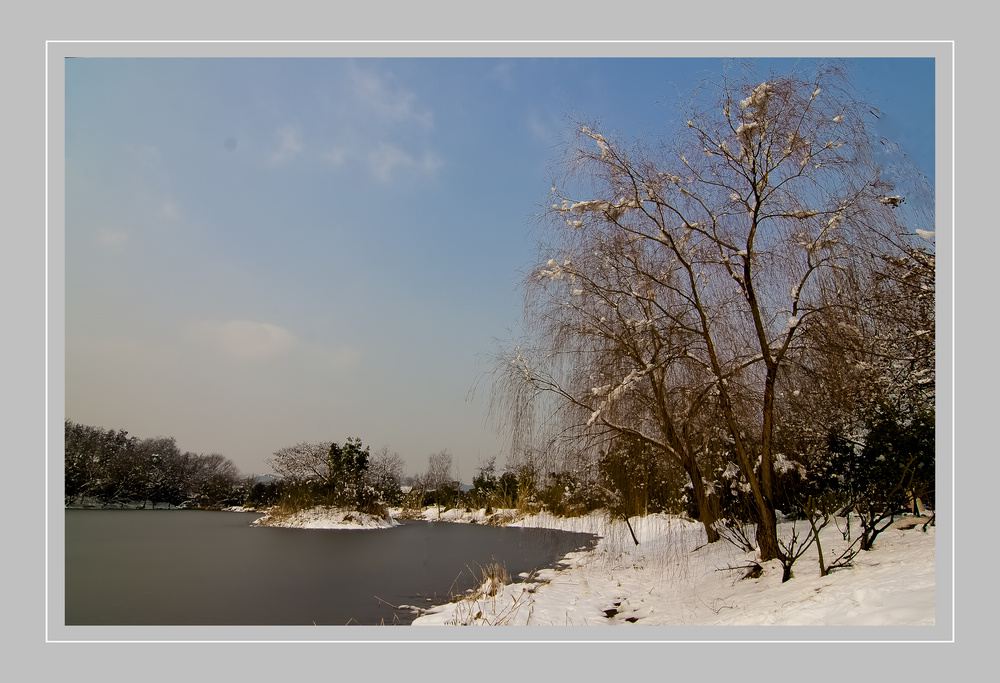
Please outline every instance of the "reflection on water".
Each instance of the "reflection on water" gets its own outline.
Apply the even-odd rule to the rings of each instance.
[[[473,586],[473,572],[495,561],[512,576],[551,565],[567,553],[591,545],[593,536],[538,529],[496,528],[467,524],[411,522],[386,530],[305,530],[248,526],[255,514],[166,510],[66,510],[66,625],[277,625],[410,624],[413,613],[393,607],[401,604],[429,606]]]

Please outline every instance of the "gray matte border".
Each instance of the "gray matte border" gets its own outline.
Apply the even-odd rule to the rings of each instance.
[[[67,627],[64,622],[64,556],[62,448],[65,397],[64,386],[64,286],[64,58],[73,57],[645,57],[932,57],[936,59],[936,199],[937,231],[949,238],[937,243],[939,253],[937,315],[939,319],[937,347],[939,363],[937,445],[939,507],[954,512],[954,348],[954,148],[954,45],[952,41],[715,42],[657,41],[453,41],[227,42],[47,41],[47,361],[46,642],[260,642],[459,643],[762,642],[954,642],[954,515],[937,527],[936,625],[932,627],[795,627],[755,626],[707,627],[653,626],[629,629],[597,629],[582,627],[510,627],[502,629],[331,627]]]

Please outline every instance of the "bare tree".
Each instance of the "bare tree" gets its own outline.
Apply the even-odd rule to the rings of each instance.
[[[779,379],[802,348],[803,330],[814,317],[853,305],[840,283],[866,280],[875,255],[893,259],[915,239],[895,211],[901,202],[876,161],[876,143],[866,125],[872,110],[853,97],[846,74],[836,65],[819,65],[812,75],[774,74],[761,78],[750,67],[707,84],[713,102],[697,95],[675,136],[656,148],[645,140],[630,144],[583,125],[568,159],[564,188],[555,187],[551,212],[555,240],[527,281],[526,338],[500,356],[493,407],[518,441],[553,435],[586,446],[623,434],[673,459],[686,470],[709,540],[716,540],[714,483],[701,466],[710,443],[722,437],[725,457],[738,468],[746,484],[762,559],[780,558],[775,511],[775,433]]]
[[[383,446],[372,457],[365,475],[365,483],[375,489],[387,504],[398,505],[402,500],[401,484],[405,466],[404,462],[398,453],[392,450],[387,446]]]
[[[309,442],[301,442],[293,446],[280,448],[267,462],[276,473],[290,480],[296,481],[319,480],[325,480],[330,475],[328,457],[332,443],[331,441],[313,443]]]
[[[435,492],[435,499],[439,517],[441,510],[441,499],[447,487],[453,484],[452,472],[453,468],[453,457],[446,449],[433,454],[428,457],[428,469],[425,477],[426,487]]]
[[[181,466],[187,473],[185,479],[189,493],[195,496],[196,503],[203,506],[217,506],[232,497],[242,478],[240,471],[230,459],[218,453],[200,455],[185,453],[186,467]]]
[[[102,428],[75,423],[67,419],[64,424],[65,430],[65,500],[67,504],[74,502],[82,502],[85,497],[99,496],[103,502],[113,499],[113,494],[104,495],[112,479],[113,464],[124,457],[134,448],[135,438],[129,436],[125,430],[106,430]]]

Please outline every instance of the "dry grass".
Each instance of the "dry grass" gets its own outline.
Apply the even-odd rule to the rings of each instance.
[[[520,520],[525,516],[523,512],[516,510],[499,510],[484,520],[485,525],[496,527],[503,527]]]
[[[521,586],[518,590],[509,586],[511,579],[504,566],[494,562],[483,567],[477,572],[472,570],[474,576],[478,574],[478,587],[469,591],[455,604],[455,618],[445,623],[452,625],[484,625],[489,626],[510,624],[518,614],[526,605],[530,605],[530,593],[534,592],[534,587]]]

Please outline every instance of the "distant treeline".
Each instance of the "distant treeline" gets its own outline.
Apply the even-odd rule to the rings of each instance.
[[[105,507],[136,505],[212,508],[241,504],[252,490],[254,482],[244,477],[232,461],[220,454],[198,454],[179,450],[174,438],[161,436],[143,439],[131,436],[123,429],[108,429],[80,424],[65,420],[65,504],[70,505],[90,502]]]

